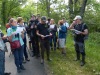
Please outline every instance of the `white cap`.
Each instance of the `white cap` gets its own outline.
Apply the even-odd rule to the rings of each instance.
[[[83,18],[79,15],[77,15],[74,19],[74,20],[81,19]]]

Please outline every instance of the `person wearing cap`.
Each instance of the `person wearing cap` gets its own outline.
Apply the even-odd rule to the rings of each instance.
[[[49,32],[48,25],[46,23],[46,17],[44,16],[41,17],[41,22],[37,27],[37,34],[39,37],[41,50],[41,64],[45,63],[44,62],[44,52],[46,49],[47,59],[48,61],[52,60],[50,58],[50,48],[49,37],[53,35]]]
[[[80,53],[82,56],[82,60],[80,65],[83,66],[85,65],[85,54],[86,56],[85,49],[85,45],[84,41],[85,43],[84,38],[86,34],[87,36],[88,32],[88,28],[84,22],[83,24],[82,17],[79,15],[77,15],[74,19],[73,23],[70,25],[69,29],[75,29],[74,34],[75,47],[76,53],[76,59],[74,60],[78,61],[76,60],[80,60]],[[76,32],[77,31],[79,32]]]

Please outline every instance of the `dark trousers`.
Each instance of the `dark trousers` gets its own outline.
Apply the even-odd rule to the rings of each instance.
[[[22,64],[23,60],[23,57],[24,45],[22,46],[18,49],[16,49],[13,51],[15,62],[15,64],[17,68],[18,70]]]
[[[50,36],[50,45],[51,49],[53,44],[54,46],[55,51],[56,49],[56,36],[52,36],[51,38]]]
[[[0,50],[0,75],[4,75],[5,67],[5,51]]]
[[[41,58],[44,59],[44,53],[46,49],[47,59],[49,59],[50,53],[50,45],[49,40],[44,40],[40,39],[40,43],[41,51]]]
[[[38,37],[31,37],[31,40],[33,51],[34,56],[39,56],[40,52],[39,51],[39,42]]]
[[[80,59],[80,54],[82,54],[82,61],[85,57],[85,47],[84,43],[79,42],[75,42],[75,47],[77,59]]]
[[[28,54],[26,49],[27,45],[25,44],[27,44],[26,40],[26,36],[23,40],[24,42],[24,55],[26,60],[28,58]]]

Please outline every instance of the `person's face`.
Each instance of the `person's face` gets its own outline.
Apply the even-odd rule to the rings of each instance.
[[[78,24],[82,21],[79,19],[77,19],[76,22]]]
[[[63,20],[64,24],[66,21],[64,18]]]
[[[41,19],[41,23],[44,24],[46,23],[46,21],[42,21]]]
[[[17,26],[17,21],[15,20],[11,23],[13,26]]]
[[[50,24],[54,24],[54,20],[50,20]]]

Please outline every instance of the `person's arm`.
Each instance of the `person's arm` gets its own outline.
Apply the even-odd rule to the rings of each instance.
[[[73,29],[76,24],[76,20],[75,22],[74,20],[68,28],[69,29]]]
[[[60,31],[65,33],[66,31],[66,27],[62,26],[60,30]]]
[[[81,32],[82,35],[87,35],[88,33],[88,28],[85,24],[84,26],[84,32]]]

